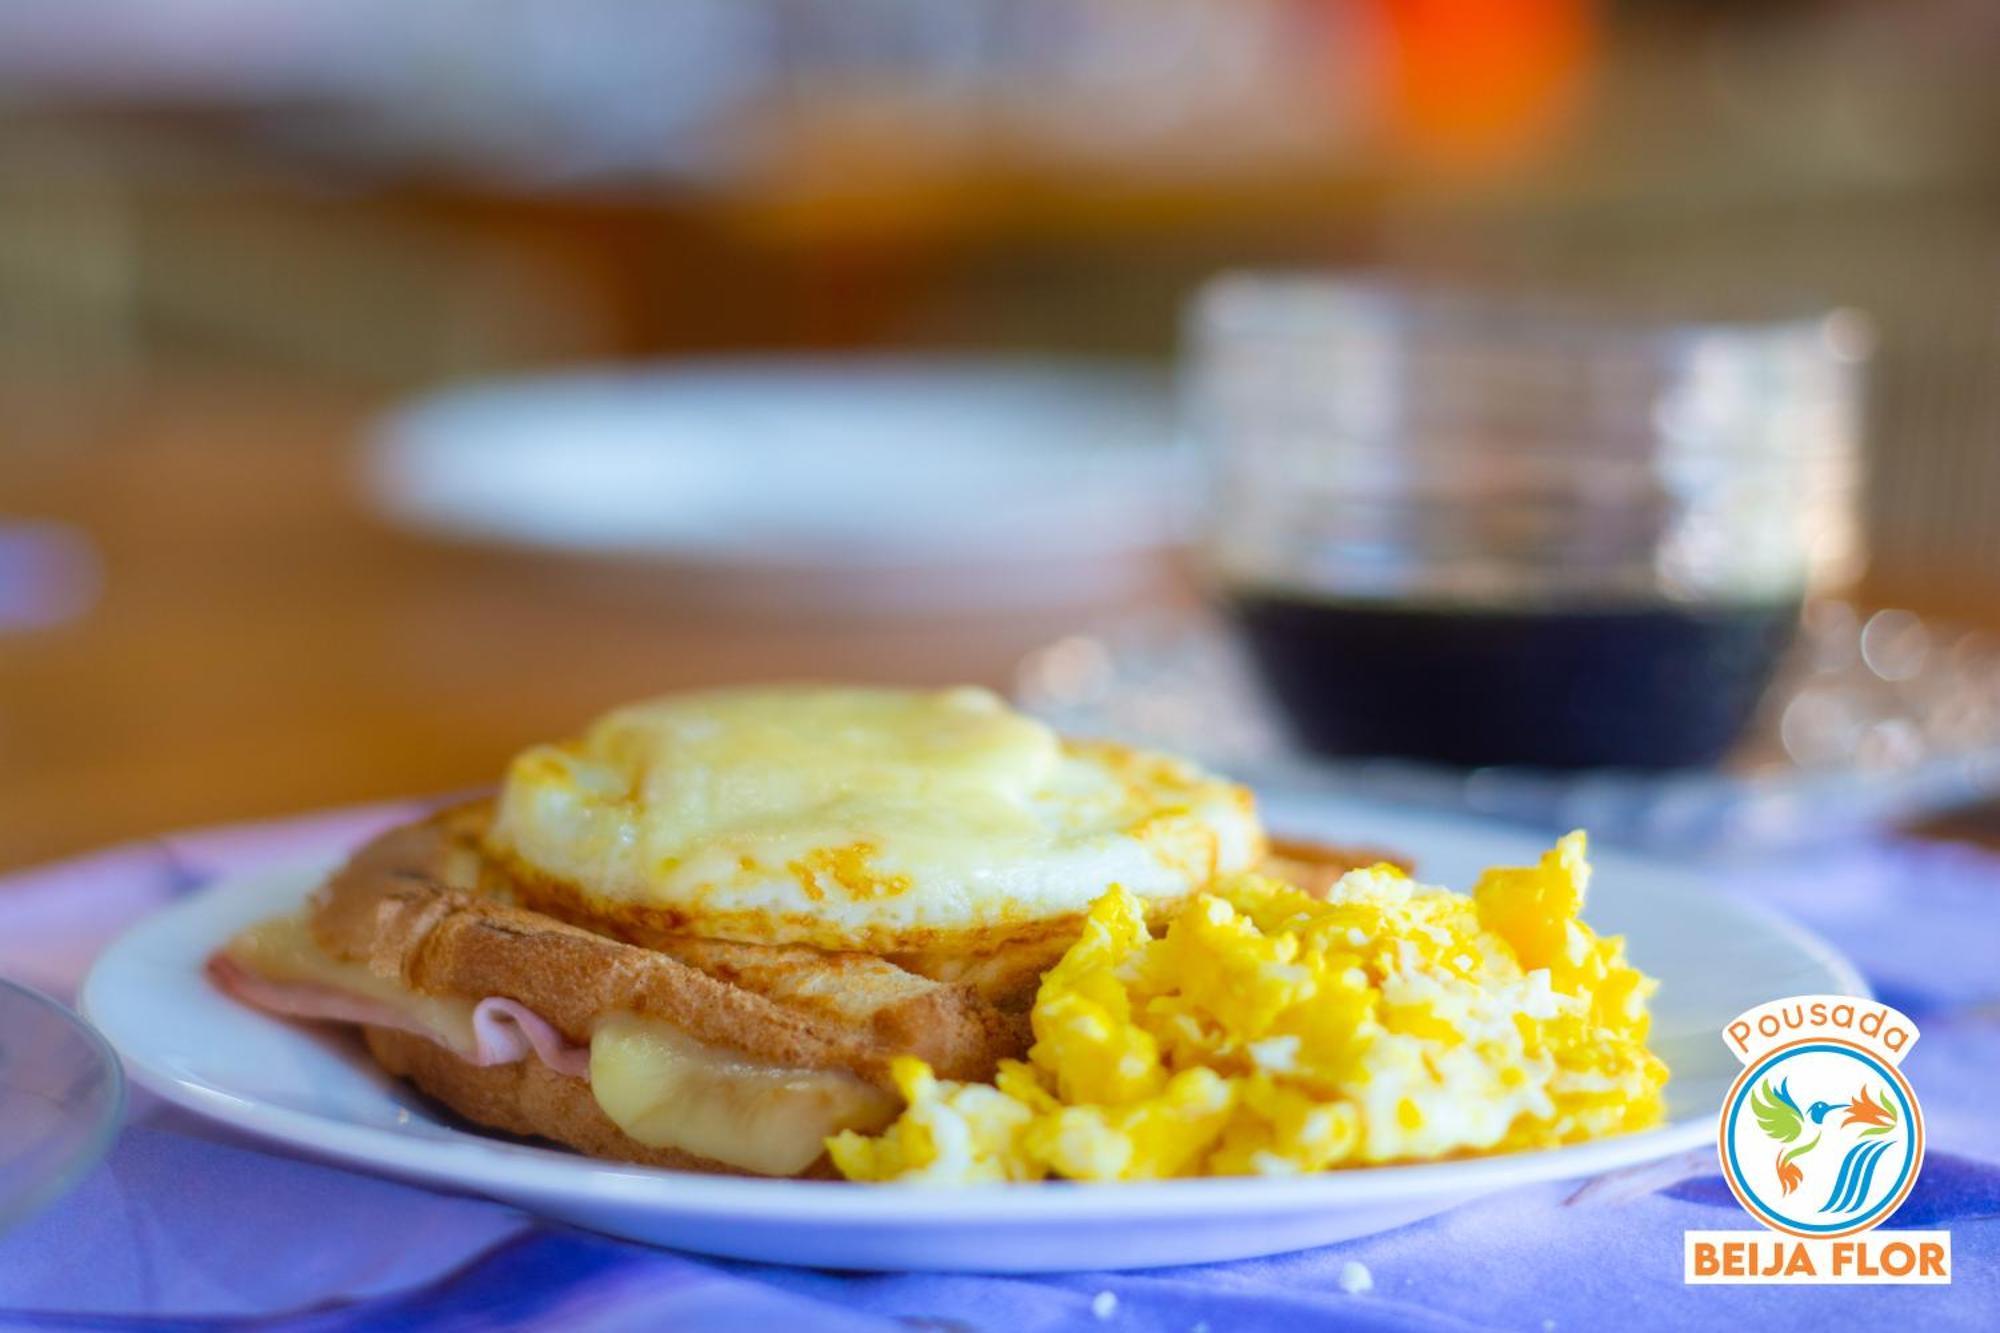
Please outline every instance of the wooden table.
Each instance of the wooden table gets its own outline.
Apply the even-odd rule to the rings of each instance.
[[[787,677],[867,679],[903,683],[979,682],[1004,689],[1020,656],[1035,645],[1133,608],[1073,607],[1047,613],[894,619],[756,614],[700,598],[689,577],[654,569],[613,570],[442,546],[396,532],[371,515],[360,490],[358,442],[379,402],[294,384],[181,379],[105,407],[96,426],[56,443],[19,445],[0,433],[0,519],[42,518],[73,526],[101,561],[101,589],[85,614],[51,627],[0,632],[0,870],[169,829],[489,783],[522,744],[568,733],[607,705],[680,686]],[[2000,825],[1989,811],[1928,826],[1929,834],[2000,844]],[[1169,574],[1155,596],[1162,604],[1188,596]]]
[[[809,677],[1005,686],[1022,653],[1107,612],[1080,606],[1046,613],[898,618],[773,617],[702,600],[684,577],[656,570],[611,571],[443,546],[398,533],[370,515],[359,486],[357,442],[377,404],[309,388],[222,381],[145,391],[83,437],[52,446],[0,449],[0,516],[54,519],[79,529],[102,559],[101,591],[86,614],[54,627],[0,633],[0,870],[185,825],[277,815],[333,804],[487,784],[524,743],[569,733],[605,706],[674,687],[762,678]]]

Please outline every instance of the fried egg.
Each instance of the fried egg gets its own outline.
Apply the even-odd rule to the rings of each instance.
[[[1204,1175],[1277,1174],[1553,1146],[1658,1124],[1668,1070],[1648,1048],[1650,981],[1625,960],[1622,939],[1597,937],[1580,918],[1589,876],[1583,834],[1569,834],[1534,867],[1488,870],[1469,896],[1419,884],[1388,865],[1348,873],[1323,901],[1255,873],[1230,876],[1185,904],[1156,936],[1136,895],[1114,887],[1094,904],[1082,936],[1043,980],[1031,1015],[1036,1039],[1026,1061],[1005,1061],[991,1085],[942,1081],[915,1058],[891,1067],[906,1109],[881,1135],[841,1134],[827,1143],[834,1164],[852,1180],[952,1183],[1043,1179],[1122,1180]]]
[[[1178,759],[1106,743],[1068,741],[981,688],[935,691],[806,687],[722,690],[674,696],[615,710],[571,743],[532,747],[510,765],[486,845],[534,902],[554,898],[600,920],[710,938],[886,953],[997,941],[1065,920],[1075,926],[1106,886],[1115,885],[1143,910],[1179,903],[1220,876],[1242,872],[1260,860],[1265,844],[1249,792]]]

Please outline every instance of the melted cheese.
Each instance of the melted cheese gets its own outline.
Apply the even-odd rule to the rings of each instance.
[[[898,1103],[891,1095],[848,1073],[774,1067],[699,1043],[664,1022],[614,1013],[599,1022],[590,1049],[590,1088],[597,1103],[620,1129],[648,1147],[676,1149],[753,1172],[788,1176],[803,1170],[820,1156],[826,1137],[846,1129],[874,1131],[892,1120]],[[421,995],[399,980],[372,973],[364,963],[334,959],[317,945],[303,917],[289,916],[260,923],[237,936],[224,951],[238,965],[271,982],[314,986],[361,998],[468,1058],[476,1050],[472,1000]]]
[[[1080,914],[1111,883],[1146,899],[1179,900],[1221,874],[1247,869],[1262,852],[1262,835],[1248,793],[1179,760],[1111,745],[1066,742],[985,690],[963,689],[926,693],[874,689],[796,688],[718,691],[671,697],[614,711],[571,745],[533,747],[511,765],[488,841],[491,852],[527,875],[570,886],[599,911],[635,907],[665,912],[677,931],[711,937],[883,952],[938,944],[940,935],[963,931],[1010,932],[1040,921]]]
[[[319,986],[366,999],[403,1016],[411,1027],[430,1033],[439,1043],[466,1054],[476,1049],[471,1017],[476,1003],[462,998],[430,996],[412,990],[400,977],[377,974],[363,962],[337,959],[326,953],[314,939],[304,917],[291,914],[254,925],[236,936],[223,951],[235,962],[255,974],[274,982]]]
[[[650,1147],[676,1149],[760,1174],[795,1175],[820,1157],[827,1137],[846,1129],[876,1130],[893,1120],[898,1104],[890,1094],[845,1072],[778,1068],[756,1063],[698,1042],[666,1024],[630,1015],[613,1015],[599,1024],[591,1044],[591,1087],[600,1107],[625,1134]]]

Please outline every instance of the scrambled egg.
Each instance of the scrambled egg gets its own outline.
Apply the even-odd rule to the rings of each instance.
[[[1625,962],[1622,939],[1598,937],[1579,920],[1589,875],[1583,834],[1570,833],[1534,867],[1486,871],[1470,896],[1417,884],[1388,865],[1349,873],[1322,902],[1282,882],[1252,874],[1229,875],[1181,909],[1155,938],[1137,896],[1115,886],[1093,905],[1082,937],[1044,978],[1032,1014],[1035,1041],[1026,1062],[1005,1061],[991,1085],[939,1081],[922,1061],[902,1058],[892,1068],[907,1108],[880,1136],[843,1133],[827,1141],[833,1162],[849,1179],[955,1183],[1046,1179],[1127,1180],[1203,1175],[1285,1174],[1405,1160],[1545,1147],[1652,1126],[1662,1118],[1666,1066],[1646,1048],[1652,981]]]

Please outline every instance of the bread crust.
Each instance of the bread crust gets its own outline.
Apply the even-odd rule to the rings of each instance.
[[[477,850],[489,807],[477,802],[389,831],[363,848],[315,894],[310,920],[316,943],[332,957],[364,963],[373,972],[424,994],[477,1000],[497,995],[516,1000],[544,1018],[573,1043],[587,1044],[600,1017],[621,1011],[663,1021],[703,1042],[782,1068],[845,1070],[888,1089],[887,1064],[897,1054],[917,1054],[949,1078],[988,1078],[998,1060],[1024,1049],[1026,1026],[965,987],[915,977],[880,959],[741,945],[733,958],[697,948],[715,975],[661,950],[637,947],[508,903],[508,890]]]

